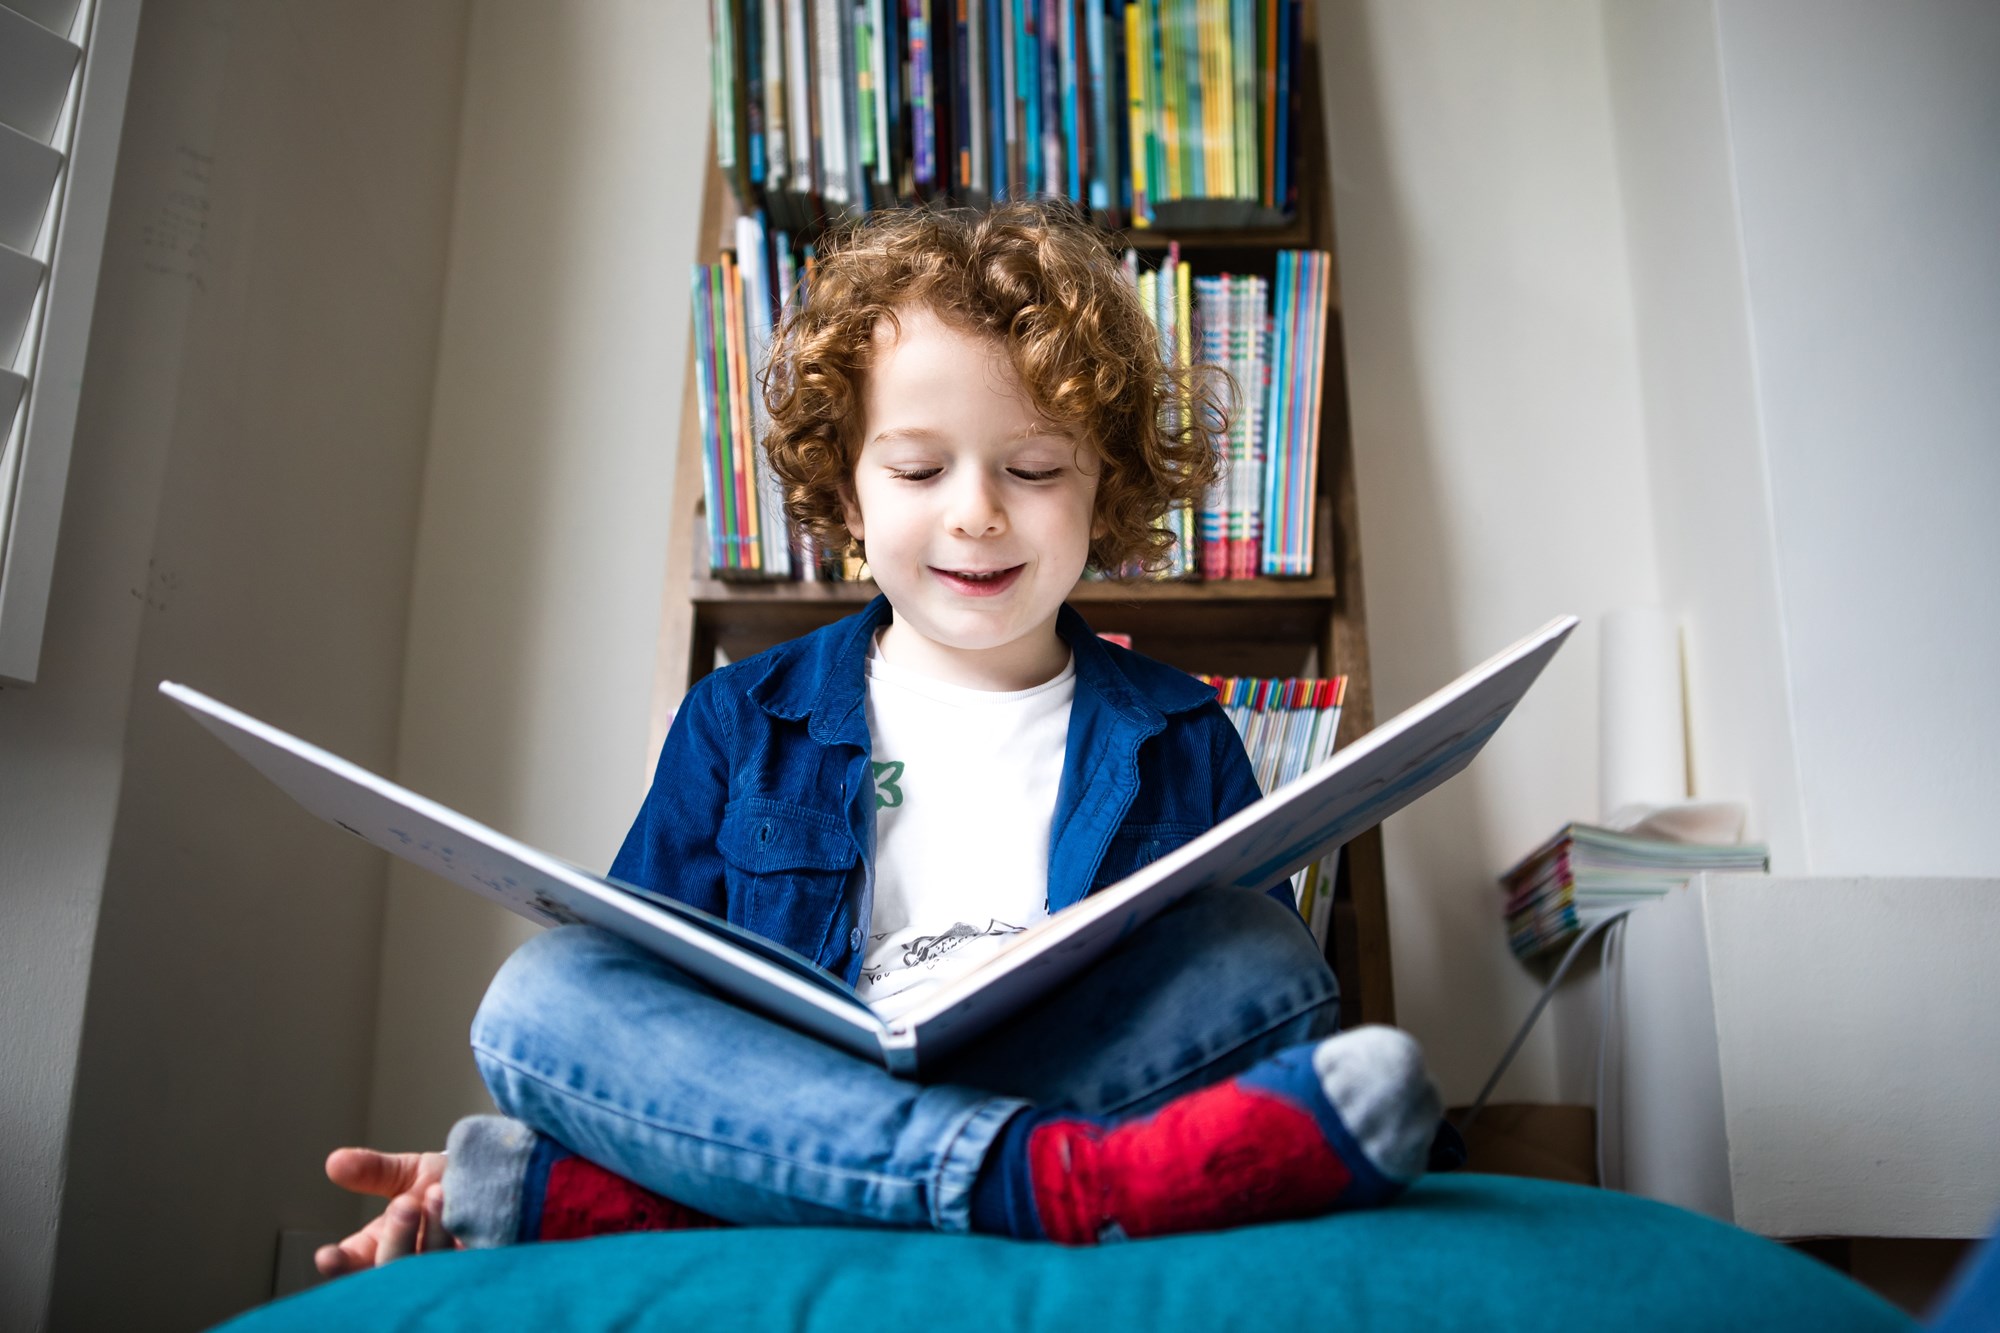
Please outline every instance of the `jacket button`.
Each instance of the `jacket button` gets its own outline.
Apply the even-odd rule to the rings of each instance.
[[[850,931],[849,942],[850,950],[859,951],[863,942],[863,932],[858,926]]]

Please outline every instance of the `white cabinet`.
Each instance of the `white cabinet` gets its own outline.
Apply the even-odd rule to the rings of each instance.
[[[1610,1006],[1603,1006],[1603,974],[1567,989],[1558,1004],[1559,1039],[1569,1088],[1596,1083],[1597,1019],[1610,1013],[1600,1133],[1604,1135],[1607,1184],[1711,1214],[1765,1235],[1967,1238],[1988,1235],[2000,1210],[2000,1151],[1992,1124],[2000,1102],[2000,881],[1701,876],[1685,889],[1631,914],[1609,972]]]

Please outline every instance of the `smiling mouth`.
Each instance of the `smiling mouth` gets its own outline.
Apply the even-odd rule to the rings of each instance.
[[[1006,569],[992,570],[951,570],[933,567],[932,572],[947,586],[961,593],[977,596],[994,595],[1012,585],[1025,566],[1017,565]]]

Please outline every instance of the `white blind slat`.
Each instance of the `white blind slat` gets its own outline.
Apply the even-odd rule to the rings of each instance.
[[[0,366],[13,366],[36,298],[46,273],[46,265],[33,258],[0,245]]]
[[[8,127],[0,126],[0,244],[24,253],[34,252],[63,157],[57,150]]]
[[[82,49],[8,8],[0,7],[0,122],[49,144],[65,104]]]
[[[2,7],[10,9],[32,20],[45,29],[61,36],[72,36],[80,0],[4,0]]]
[[[6,368],[0,368],[0,446],[5,446],[13,432],[14,418],[26,385],[26,378]]]

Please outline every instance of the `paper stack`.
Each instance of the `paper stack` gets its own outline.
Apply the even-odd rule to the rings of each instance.
[[[1614,912],[1664,895],[1700,872],[1763,873],[1768,867],[1768,850],[1763,844],[1704,845],[1634,836],[1591,825],[1572,823],[1501,877],[1510,944],[1516,954],[1526,960],[1567,942],[1591,923]]]

